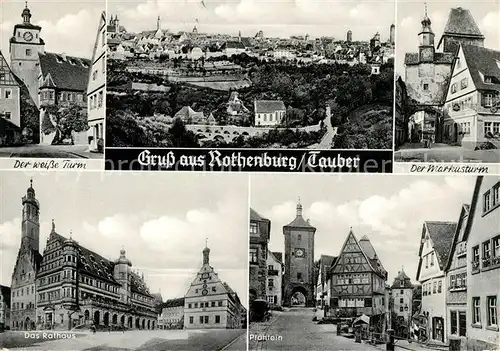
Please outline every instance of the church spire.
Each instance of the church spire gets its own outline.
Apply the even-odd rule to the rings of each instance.
[[[160,17],[158,14],[157,21],[157,30],[160,30],[161,28],[161,22]]]

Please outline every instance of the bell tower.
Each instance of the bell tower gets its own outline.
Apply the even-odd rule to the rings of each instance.
[[[314,306],[314,240],[316,228],[303,218],[303,209],[299,199],[296,208],[296,218],[290,223],[283,227],[283,231],[285,242],[285,263],[284,286],[284,305],[289,306],[293,303],[298,304],[304,304],[307,306]]]
[[[32,14],[26,1],[25,7],[21,14],[22,22],[14,26],[13,34],[10,40],[9,48],[10,50],[10,65],[12,70],[24,83],[27,87],[34,102],[38,105],[38,77],[40,69],[38,53],[44,53],[44,42],[40,36],[41,27],[31,23]]]
[[[420,33],[418,34],[419,38],[419,62],[424,63],[424,62],[433,63],[434,61],[435,48],[434,43],[435,34],[433,32],[431,28],[431,21],[427,13],[427,3],[425,6],[425,14],[423,20],[421,21],[422,29]]]
[[[22,198],[23,209],[22,214],[22,239],[21,246],[25,245],[34,251],[39,252],[39,247],[40,225],[39,214],[40,206],[38,201],[35,196],[35,191],[32,185],[32,180],[30,180],[30,186],[27,191],[26,195]]]

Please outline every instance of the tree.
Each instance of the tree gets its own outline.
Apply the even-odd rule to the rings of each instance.
[[[183,122],[180,118],[175,118],[171,128],[169,130],[172,142],[172,146],[177,147],[199,147],[197,139],[193,132],[187,130]]]
[[[128,147],[132,146],[136,147],[147,146],[151,146],[147,135],[130,113],[119,111],[113,109],[107,111],[106,124],[106,145],[112,147]]]
[[[53,126],[55,127],[56,135],[53,140],[52,144],[60,144],[64,139],[71,138],[73,141],[73,132],[88,131],[87,110],[76,104],[71,104],[64,107],[54,106],[50,106],[46,108],[45,114],[49,116],[47,123],[43,124],[42,127],[47,126],[47,131],[51,129],[48,122],[51,121]]]

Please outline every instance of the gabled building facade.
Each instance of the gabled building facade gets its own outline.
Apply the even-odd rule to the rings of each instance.
[[[467,246],[467,345],[468,349],[487,350],[497,350],[500,343],[499,321],[500,269],[500,176],[481,176],[477,178],[470,209],[470,220],[465,235]]]
[[[276,126],[281,124],[284,120],[286,114],[286,110],[285,106],[283,102],[278,100],[254,100],[254,113],[255,117],[254,124],[256,126]]]
[[[383,267],[369,239],[365,235],[359,242],[351,229],[332,268],[331,287],[331,308],[337,316],[344,317],[358,317],[364,314],[370,318],[370,325],[376,328],[379,332],[383,330],[383,326],[387,310],[386,297],[386,289],[387,273]]]
[[[452,143],[459,143],[463,146],[474,149],[479,144],[500,136],[500,109],[498,105],[500,101],[500,52],[479,46],[463,44],[458,44],[457,48],[458,52],[454,62],[444,106],[444,132],[443,139]]]
[[[447,343],[446,316],[446,303],[445,280],[444,269],[448,259],[453,238],[458,224],[453,222],[427,221],[423,224],[419,254],[419,261],[416,278],[422,286],[422,293],[421,314],[424,318],[425,324],[421,326],[425,330],[427,339],[443,343]]]
[[[3,145],[14,144],[20,140],[21,136],[21,114],[20,110],[21,98],[21,88],[19,83],[16,79],[1,51],[0,52],[0,119],[5,128],[0,128],[0,146]]]
[[[249,259],[249,291],[250,301],[257,299],[266,299],[267,294],[266,289],[268,267],[267,266],[268,244],[270,238],[271,222],[270,220],[262,216],[254,210],[250,208],[249,238],[250,236]]]
[[[467,337],[467,320],[466,316],[467,304],[467,242],[465,239],[465,235],[469,219],[470,206],[465,203],[462,207],[453,240],[450,254],[445,267],[446,311],[446,319],[448,339],[461,338],[463,344]]]
[[[184,312],[184,329],[216,329],[220,328],[229,329],[237,329],[241,328],[241,311],[243,307],[238,296],[227,284],[222,282],[213,268],[209,264],[210,249],[207,246],[203,251],[203,264],[185,295]]]
[[[88,137],[91,151],[103,152],[104,142],[104,128],[105,106],[106,68],[106,54],[107,50],[106,41],[106,13],[102,12],[99,22],[94,46],[86,91],[87,105],[87,117],[89,126]]]

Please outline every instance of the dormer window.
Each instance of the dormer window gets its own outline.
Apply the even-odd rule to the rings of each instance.
[[[491,76],[485,76],[484,78],[484,82],[487,83],[491,83],[489,84],[493,83],[493,77]]]
[[[62,57],[58,56],[56,56],[56,61],[59,63],[63,63],[64,61]]]

